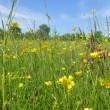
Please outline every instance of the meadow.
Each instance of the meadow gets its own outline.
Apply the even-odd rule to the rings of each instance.
[[[3,40],[0,41],[0,79],[1,83],[0,88],[0,110],[110,110],[110,55],[109,50],[110,52],[110,44],[109,40],[105,38],[100,44],[95,43],[91,46],[91,36],[89,33],[89,38],[85,40],[65,41],[60,39],[50,40],[11,40],[9,39],[5,44]],[[94,45],[94,49],[93,48]]]
[[[10,11],[6,8],[8,7],[2,8],[9,11],[5,12],[6,15],[2,17],[0,12],[1,23],[0,32],[0,91],[0,110],[110,110],[110,37],[109,24],[108,17],[106,17],[106,25],[107,31],[106,35],[103,34],[104,30],[102,32],[99,27],[99,23],[94,8],[92,11],[92,19],[89,21],[91,25],[91,30],[88,34],[82,30],[83,26],[74,28],[71,33],[66,34],[62,35],[58,34],[56,30],[52,35],[51,26],[51,22],[52,20],[48,13],[48,8],[46,0],[44,0],[45,15],[47,19],[48,23],[42,24],[36,29],[36,23],[32,21],[33,23],[33,28],[28,28],[28,31],[24,32],[22,30],[22,26],[16,21],[16,17],[20,15],[21,16],[25,16],[24,13],[17,13],[17,16],[15,15],[18,0],[13,0],[11,4]],[[64,19],[69,17],[62,16]],[[30,13],[27,18],[30,18]]]

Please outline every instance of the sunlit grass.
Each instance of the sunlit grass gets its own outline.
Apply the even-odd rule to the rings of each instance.
[[[67,41],[67,42],[59,40],[49,40],[45,41],[37,40],[38,41],[32,40],[23,40],[25,41],[18,40],[12,41],[10,39],[5,47],[5,53],[3,56],[5,58],[4,67],[4,77],[1,73],[0,80],[5,79],[4,94],[4,109],[8,108],[11,110],[37,110],[35,109],[42,110],[40,109],[47,110],[49,109],[54,110],[62,110],[60,109],[67,110],[84,110],[84,108],[90,108],[94,110],[109,110],[110,99],[109,96],[109,90],[110,86],[109,75],[110,70],[106,67],[110,65],[110,60],[108,55],[107,59],[104,62],[104,76],[100,76],[101,72],[102,72],[99,61],[101,60],[98,53],[97,56],[93,54],[92,57],[95,61],[91,62],[86,61],[86,63],[83,62],[83,57],[85,60],[84,54],[86,50],[85,45],[85,41]],[[1,53],[0,60],[2,61],[2,55]],[[0,88],[1,93],[3,84]],[[2,62],[0,64],[3,68]],[[92,52],[89,56],[91,57]],[[102,46],[103,49],[103,43]],[[2,106],[2,100],[1,103]]]

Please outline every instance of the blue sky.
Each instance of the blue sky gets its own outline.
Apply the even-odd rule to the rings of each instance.
[[[92,9],[95,9],[99,22],[101,29],[104,30],[106,25],[104,20],[106,16],[110,17],[110,0],[47,0],[48,10],[48,12],[51,17],[51,25],[52,31],[56,28],[59,33],[65,33],[72,32],[72,28],[75,27],[81,27],[81,29],[87,32],[88,31],[90,31],[91,27],[90,19],[92,19]],[[25,31],[30,28],[33,28],[33,23],[35,20],[36,24],[36,28],[38,28],[39,25],[43,23],[47,23],[47,19],[45,15],[44,0],[19,0],[15,16],[15,20],[17,20],[20,24],[23,30],[24,31]],[[6,18],[7,14],[8,15],[12,0],[0,0],[0,12],[2,17]],[[103,29],[102,28],[103,26]]]

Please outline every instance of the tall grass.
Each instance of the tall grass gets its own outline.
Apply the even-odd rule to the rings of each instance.
[[[100,85],[99,79],[99,75],[101,72],[101,68],[97,58],[95,62],[94,61],[94,66],[89,63],[84,65],[82,69],[81,70],[81,65],[82,59],[81,61],[80,54],[81,52],[85,52],[84,45],[83,41],[77,42],[73,42],[69,41],[67,42],[56,40],[58,41],[30,41],[24,40],[26,41],[18,41],[14,44],[14,42],[10,41],[8,41],[6,46],[5,53],[4,76],[2,77],[3,81],[3,88],[2,88],[4,100],[4,105],[3,109],[9,108],[7,109],[12,110],[37,110],[35,109],[42,110],[40,109],[46,110],[50,109],[57,110],[82,110],[87,107],[88,108],[93,108],[93,110],[109,110],[110,99],[109,96],[109,89],[106,88]],[[71,75],[74,77],[75,85],[69,92],[66,88],[58,84],[57,85],[57,80],[63,76],[65,75],[67,76]],[[106,69],[108,64],[109,67],[110,61],[108,57],[104,63],[105,70],[104,68],[104,77],[101,77],[108,79],[109,77],[109,70]],[[47,86],[45,85],[45,81],[52,81],[52,86]],[[81,76],[76,76],[75,73],[79,71],[83,71]],[[110,50],[109,46],[107,50]],[[109,45],[109,42],[106,44]],[[16,43],[16,49],[15,46]],[[103,44],[102,47],[103,49]]]
[[[6,73],[6,69],[5,66],[6,60],[5,62],[5,57],[4,57],[6,53],[6,49],[5,51],[7,43],[7,39],[9,35],[6,34],[7,27],[8,25],[8,29],[9,28],[14,16],[14,13],[13,13],[15,10],[16,5],[17,1],[18,0],[13,0],[9,15],[8,14],[7,20],[5,23],[3,19],[1,19],[2,23],[3,31],[4,29],[3,34],[4,32],[3,37],[4,39],[2,49],[1,47],[2,59],[2,66],[1,64],[2,68],[2,84],[1,82],[2,86],[1,84],[2,88],[2,101],[3,99],[2,104],[2,109],[5,110],[6,110],[6,106],[5,102],[6,96],[6,90],[7,92],[5,82],[6,75],[5,77]]]
[[[110,108],[110,73],[110,68],[109,70],[110,62],[110,46],[109,42],[106,38],[98,44],[94,41],[90,34],[88,39],[78,41],[64,41],[59,39],[49,40],[19,40],[13,40],[8,37],[13,34],[8,33],[8,35],[4,30],[4,41],[1,41],[0,58],[0,66],[1,70],[0,71],[3,74],[0,74],[1,85],[0,88],[0,99],[3,101],[0,101],[0,109],[5,110],[109,110]],[[13,0],[12,6],[7,21],[6,25],[5,25],[4,21],[2,19],[3,29],[7,30],[6,26],[7,24],[9,27],[13,19],[16,6],[17,0]],[[74,82],[74,86],[72,85]]]

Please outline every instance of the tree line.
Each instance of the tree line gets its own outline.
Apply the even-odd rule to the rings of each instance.
[[[72,33],[68,33],[61,35],[57,34],[57,31],[54,35],[50,35],[50,30],[51,30],[49,26],[46,24],[42,24],[38,27],[40,28],[36,30],[32,29],[29,29],[27,32],[23,33],[21,28],[20,27],[18,22],[12,22],[10,26],[9,26],[7,30],[2,30],[4,29],[0,28],[0,39],[4,39],[4,33],[6,33],[9,38],[16,39],[40,39],[44,40],[49,39],[57,39],[66,40],[64,41],[68,40],[70,41],[78,39],[78,40],[81,39],[86,39],[87,37],[87,36],[80,28],[79,32]],[[97,32],[93,33],[94,37],[95,40],[99,40],[105,37],[103,33],[101,32],[103,31],[95,31]]]

